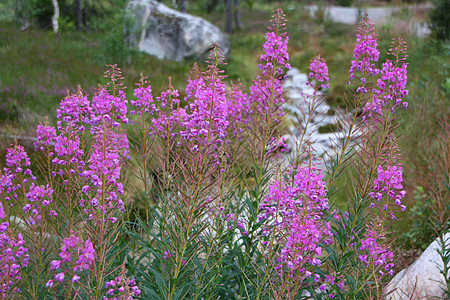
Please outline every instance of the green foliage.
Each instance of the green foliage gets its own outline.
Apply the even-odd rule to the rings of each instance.
[[[450,95],[450,78],[447,78],[443,84],[442,85],[443,90],[444,88],[445,94]]]
[[[29,5],[29,12],[30,12],[29,16],[30,20],[35,20],[40,27],[44,29],[51,29],[51,22],[52,16],[54,12],[53,6],[51,0],[32,0]],[[58,3],[60,6],[60,11],[64,11],[63,2],[59,1]]]
[[[11,122],[18,121],[19,115],[18,106],[16,101],[10,98],[7,98],[5,102],[0,102],[0,121]],[[1,94],[0,92],[0,98],[1,96],[2,92]]]
[[[450,66],[448,62],[448,50],[440,43],[428,40],[409,39],[409,76],[410,80],[409,87],[409,110],[402,113],[400,119],[401,129],[404,133],[400,143],[404,164],[405,174],[412,174],[404,178],[408,192],[406,199],[407,213],[411,217],[405,217],[394,225],[394,229],[404,233],[398,241],[402,247],[424,249],[431,240],[431,232],[436,237],[440,233],[435,231],[437,223],[432,222],[422,223],[431,218],[437,218],[438,213],[432,210],[433,202],[436,197],[432,197],[437,182],[436,178],[444,175],[439,170],[438,157],[441,150],[440,145],[442,139],[438,136],[439,128],[439,121],[450,114],[450,107],[448,103],[448,95],[445,90],[446,80],[449,76]],[[447,199],[442,204],[446,205],[450,203]]]
[[[437,39],[447,41],[450,37],[450,0],[435,0],[435,8],[431,11],[430,16],[430,27],[432,31],[434,37]]]
[[[426,194],[423,187],[418,186],[414,191],[414,203],[407,213],[408,214],[407,219],[412,220],[408,231],[404,232],[399,238],[399,242],[409,248],[413,248],[425,250],[434,238],[434,232],[432,224],[430,222],[430,209],[435,204]]]
[[[449,277],[450,271],[450,238],[445,238],[445,233],[442,233],[439,237],[439,241],[440,249],[437,249],[438,254],[442,260],[442,265],[438,265],[439,271],[441,275],[445,278],[445,282],[442,282],[446,288],[442,288],[446,296],[447,294],[447,298],[450,297],[450,275]]]
[[[336,3],[337,5],[341,6],[348,7],[352,6],[353,2],[353,0],[337,0]]]
[[[14,1],[12,0],[4,0],[0,2],[0,22],[10,22],[14,20],[15,18],[15,14]]]
[[[104,28],[101,28],[104,33],[102,36],[101,43],[104,53],[109,61],[116,63],[120,66],[124,66],[133,53],[134,49],[130,46],[126,39],[127,35],[129,32],[124,29],[126,28],[130,28],[131,20],[127,16],[125,9],[125,5],[122,8],[112,13],[113,14],[103,21],[102,26]]]
[[[228,64],[224,68],[226,72],[230,79],[235,81],[239,79],[244,82],[249,83],[253,77],[254,78],[258,71],[257,64],[257,59],[249,59],[250,56],[257,56],[253,54],[258,52],[261,44],[262,44],[265,38],[261,35],[236,34],[231,36],[230,36],[232,48],[233,49]],[[242,70],[246,70],[246,72],[242,72]]]
[[[320,132],[318,133],[329,133],[336,132],[338,129],[338,125],[330,123],[320,127],[318,131]]]

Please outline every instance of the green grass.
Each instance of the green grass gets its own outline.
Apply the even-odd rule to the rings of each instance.
[[[35,28],[22,32],[12,23],[2,23],[0,27],[0,38],[2,42],[0,49],[0,62],[3,68],[0,78],[0,96],[7,102],[15,102],[22,108],[43,115],[53,115],[60,100],[68,91],[74,92],[79,84],[88,93],[93,93],[100,83],[104,82],[103,73],[106,69],[106,64],[115,63],[109,57],[104,55],[104,50],[100,42],[102,38],[101,33],[86,33],[70,32],[56,36],[52,33]],[[190,68],[187,64],[181,65],[175,62],[166,62],[162,63],[156,59],[137,53],[131,57],[132,64],[126,65],[123,69],[126,86],[133,86],[138,79],[140,72],[150,77],[157,91],[162,91],[167,84],[168,76],[172,76],[176,87],[180,87],[177,83],[184,81],[187,73]]]
[[[168,77],[171,76],[174,87],[181,90],[181,94],[194,61],[187,61],[180,63],[169,61],[161,61],[153,57],[133,51],[128,55],[120,55],[121,48],[117,46],[117,41],[120,37],[114,35],[114,29],[109,32],[64,32],[56,36],[50,31],[44,31],[36,27],[21,32],[17,24],[2,21],[0,25],[0,61],[3,70],[0,74],[0,100],[8,110],[0,120],[7,121],[31,113],[35,114],[34,124],[46,115],[52,118],[60,100],[68,92],[74,92],[79,84],[86,93],[92,94],[103,80],[103,73],[106,69],[105,64],[121,63],[126,86],[133,87],[142,73],[150,79],[154,92],[159,93],[168,86]],[[349,68],[343,62],[348,60],[351,49],[351,40],[353,33],[349,26],[322,26],[292,10],[287,10],[288,20],[288,31],[291,37],[290,48],[292,65],[306,72],[310,59],[320,53],[327,57],[334,84],[341,85],[346,80],[336,80]],[[276,4],[252,10],[242,9],[242,17],[245,29],[230,36],[232,48],[231,57],[224,68],[231,81],[239,79],[248,86],[258,73],[257,64],[264,40],[264,35],[269,19]],[[221,28],[224,24],[223,13],[214,13],[205,16]],[[20,113],[8,113],[16,106]],[[131,97],[131,88],[127,91]]]

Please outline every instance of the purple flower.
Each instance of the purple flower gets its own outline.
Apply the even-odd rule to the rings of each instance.
[[[50,268],[51,270],[55,270],[59,268],[61,264],[61,261],[57,260],[53,260],[51,263],[51,267]]]
[[[61,260],[55,260],[51,262],[50,267],[51,270],[63,269],[63,271],[55,275],[55,281],[63,282],[65,278],[64,273],[73,274],[71,279],[73,283],[80,281],[80,276],[75,272],[81,272],[90,268],[95,260],[95,250],[92,243],[89,238],[84,241],[79,237],[77,233],[73,233],[68,238],[63,239],[63,245],[59,254]],[[50,288],[53,284],[53,280],[48,282]]]
[[[354,80],[358,73],[361,84],[358,88],[357,92],[367,93],[368,91],[365,85],[367,81],[367,76],[375,76],[379,73],[379,69],[375,65],[379,58],[380,53],[377,46],[377,36],[375,33],[375,28],[373,23],[366,13],[363,21],[360,26],[357,36],[357,40],[355,45],[353,59],[351,63],[350,74],[350,80]]]
[[[218,66],[223,62],[223,56],[218,48],[214,48],[210,57],[212,62],[208,67],[208,71],[203,74],[193,78],[189,78],[188,85],[186,89],[186,94],[190,97],[189,112],[182,124],[183,130],[181,134],[187,140],[192,142],[196,145],[202,145],[202,149],[211,147],[216,148],[216,145],[220,145],[227,142],[227,131],[229,124],[229,118],[228,101],[226,95],[227,93],[222,72]]]
[[[56,141],[56,137],[57,135],[55,127],[46,125],[39,124],[37,127],[36,133],[36,137],[39,142],[36,142],[35,145],[36,149],[44,150],[42,146],[53,146]]]
[[[31,165],[31,162],[23,146],[19,145],[17,145],[13,148],[9,148],[7,149],[6,160],[6,165],[11,168],[15,168],[15,172],[22,172],[22,167],[26,166],[27,167]]]
[[[92,97],[92,108],[93,116],[91,120],[91,125],[100,125],[104,121],[108,123],[111,123],[113,127],[120,127],[120,123],[127,124],[128,122],[127,113],[126,98],[126,94],[121,90],[117,91],[117,95],[111,95],[106,88],[102,88]]]
[[[178,127],[182,121],[186,119],[186,113],[185,109],[179,107],[180,100],[178,99],[179,95],[178,90],[174,89],[170,82],[168,90],[162,92],[160,97],[156,97],[156,102],[152,106],[152,110],[156,115],[152,120],[152,124],[149,135],[153,137],[158,136],[163,139],[169,139],[179,135],[179,131]],[[168,110],[163,109],[164,107],[168,107]],[[158,104],[159,108],[155,105]]]
[[[114,298],[104,297],[104,299],[134,299],[133,297],[141,294],[141,290],[137,286],[134,278],[129,279],[125,277],[122,271],[122,275],[117,277],[113,280],[106,282],[105,286],[106,288],[111,287],[106,294]]]
[[[311,63],[309,68],[310,70],[309,77],[321,83],[318,87],[323,88],[329,88],[329,83],[328,85],[329,79],[328,68],[325,59],[319,56],[315,58],[311,61]]]
[[[129,146],[127,137],[125,133],[118,133],[104,121],[102,124],[96,127],[94,139],[89,156],[87,160],[87,169],[81,173],[81,176],[90,180],[91,185],[84,185],[81,190],[85,193],[91,190],[95,192],[89,202],[91,206],[87,212],[87,216],[94,211],[102,211],[106,214],[106,211],[117,210],[123,211],[124,207],[124,203],[120,197],[123,193],[123,186],[120,180],[123,163],[129,151]],[[106,221],[102,218],[94,220],[97,222],[102,222]]]
[[[67,123],[69,127],[73,127],[77,129],[82,129],[83,124],[88,124],[92,116],[92,109],[89,100],[82,93],[80,89],[76,94],[73,94],[66,97],[61,101],[59,110],[57,108],[57,117],[59,120]],[[59,122],[58,130],[62,130],[61,123],[63,122]]]
[[[229,127],[234,135],[239,137],[244,128],[247,128],[250,120],[252,111],[251,106],[251,100],[248,95],[245,91],[245,88],[240,82],[236,84],[233,83],[231,89],[227,94],[227,99],[228,107],[227,109],[229,113],[228,118],[229,123]]]
[[[283,94],[283,90],[282,86],[281,81],[275,78],[272,83],[272,80],[267,80],[263,81],[262,78],[258,78],[258,80],[253,83],[250,88],[250,93],[249,97],[251,102],[257,105],[257,108],[261,115],[268,116],[272,119],[273,118],[280,118],[282,114],[279,109],[285,101]]]
[[[81,252],[75,266],[74,271],[81,271],[89,269],[89,268],[95,260],[95,250],[91,241],[88,239],[87,241],[86,239],[84,246],[81,250]]]
[[[379,233],[374,230],[369,230],[361,241],[360,252],[363,253],[359,255],[359,260],[363,262],[366,265],[374,264],[375,269],[379,270],[378,274],[382,276],[385,274],[381,269],[391,273],[394,266],[393,261],[393,253],[389,250],[389,246],[378,242],[384,239],[384,235]]]
[[[388,59],[384,62],[380,73],[380,77],[377,81],[377,88],[373,90],[375,94],[371,103],[368,103],[365,109],[368,110],[374,111],[380,114],[382,113],[382,108],[386,108],[393,111],[396,106],[403,107],[405,110],[408,106],[408,103],[404,99],[408,94],[408,90],[406,89],[407,79],[407,63],[405,63],[406,57],[405,53],[406,51],[406,44],[402,38],[397,38],[393,40],[390,50],[390,54],[394,56],[394,60]]]
[[[9,226],[9,222],[4,222],[0,224],[0,233],[1,233],[5,232],[8,228]]]
[[[79,168],[84,165],[83,156],[84,152],[81,148],[80,139],[78,136],[68,133],[69,136],[65,136],[63,133],[56,137],[55,146],[54,150],[57,157],[52,160],[53,164],[66,166],[75,165]]]
[[[305,270],[309,266],[317,266],[321,265],[320,257],[322,252],[321,244],[331,244],[331,238],[330,224],[322,219],[323,214],[328,211],[328,200],[326,196],[325,184],[322,179],[322,174],[313,167],[307,166],[300,166],[290,174],[286,174],[286,180],[274,183],[269,186],[269,193],[260,208],[261,214],[260,219],[265,220],[265,226],[277,239],[280,249],[277,268],[287,268],[289,273],[299,269]]]
[[[260,64],[259,67],[264,76],[275,75],[281,74],[283,72],[283,68],[290,69],[291,67],[289,63],[289,55],[287,51],[287,46],[289,38],[284,31],[286,19],[281,9],[277,9],[271,19],[272,26],[268,29],[272,31],[266,32],[266,40],[263,46],[264,50],[264,54],[260,56],[260,61],[264,64]]]
[[[60,281],[58,282],[63,282],[64,280],[64,276],[65,278],[64,272],[60,272],[62,273],[57,273],[59,274],[55,275],[55,280]]]
[[[402,205],[401,201],[404,197],[406,193],[403,189],[402,166],[394,164],[392,165],[388,165],[384,168],[381,164],[377,168],[377,176],[373,182],[373,187],[374,191],[369,193],[369,196],[376,201],[370,205],[373,207],[377,205],[379,206],[382,204],[376,204],[384,198],[387,200],[382,202],[385,211],[389,207],[395,206],[400,207],[402,211],[406,208]]]
[[[52,216],[55,214],[54,210],[47,208],[53,201],[52,196],[54,192],[48,184],[45,186],[36,186],[35,183],[32,183],[26,196],[26,198],[31,202],[24,205],[23,211],[28,214],[29,218],[29,223],[34,224],[37,222],[41,222],[43,214],[46,212],[47,215]]]
[[[148,82],[144,79],[142,81],[134,91],[134,96],[135,96],[137,100],[131,100],[131,105],[137,108],[136,110],[131,110],[129,114],[142,116],[143,113],[149,113],[153,112],[154,105],[150,106],[150,104],[153,104],[153,100],[152,89]],[[145,88],[144,85],[148,85]]]
[[[25,242],[21,233],[19,233],[16,238],[8,231],[9,225],[8,221],[0,224],[0,297],[5,298],[7,294],[16,293],[20,290],[16,287],[21,278],[21,272],[22,268],[27,266],[29,261],[28,249],[24,247]]]

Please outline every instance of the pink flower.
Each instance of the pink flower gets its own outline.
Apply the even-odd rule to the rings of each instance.
[[[64,276],[65,278],[64,272],[60,272],[62,273],[58,273],[55,277],[56,280],[61,282],[64,281]]]
[[[358,73],[361,84],[358,88],[357,92],[367,93],[368,91],[364,84],[367,82],[367,76],[375,76],[379,73],[379,69],[375,65],[379,58],[380,53],[377,46],[377,36],[375,33],[375,28],[373,23],[366,13],[365,17],[360,26],[357,36],[357,40],[355,45],[353,59],[351,63],[350,74],[350,80],[353,80]]]
[[[143,82],[137,86],[139,87],[134,90],[134,96],[135,96],[137,100],[131,100],[131,105],[137,108],[136,110],[132,110],[131,109],[130,114],[134,115],[136,114],[140,116],[144,113],[151,113],[153,112],[155,107],[153,104],[154,100],[153,101],[152,89],[148,82],[144,80],[143,81]],[[148,84],[147,88],[143,85],[145,85]]]
[[[394,56],[394,60],[388,59],[383,64],[380,74],[380,77],[377,81],[377,88],[373,90],[375,94],[371,103],[368,103],[366,110],[371,110],[381,114],[382,112],[382,108],[389,108],[392,112],[397,105],[405,109],[408,107],[408,103],[404,99],[408,94],[408,90],[406,89],[407,81],[407,63],[405,63],[406,57],[405,53],[406,51],[406,44],[402,38],[398,38],[393,40],[390,51],[390,54]]]
[[[25,166],[27,167],[31,165],[31,162],[23,146],[19,145],[17,145],[13,148],[9,148],[7,149],[6,160],[6,165],[9,167],[15,168],[15,172],[22,172],[22,167]]]
[[[322,219],[323,214],[328,211],[328,200],[326,196],[325,184],[322,179],[322,174],[313,167],[305,166],[300,166],[290,174],[286,174],[287,181],[275,182],[269,186],[269,193],[260,208],[261,212],[260,220],[265,220],[265,225],[268,230],[271,230],[273,235],[277,237],[280,249],[277,268],[287,268],[292,271],[300,269],[306,271],[309,266],[321,266],[320,255],[323,253],[320,244],[331,244],[331,238],[330,224]]]
[[[21,270],[28,265],[29,260],[28,249],[24,247],[25,242],[21,233],[19,233],[16,238],[8,232],[9,224],[7,221],[0,224],[0,297],[5,298],[7,294],[16,293],[20,290],[16,287],[21,278]]]
[[[321,57],[319,56],[315,58],[311,61],[309,77],[321,83],[319,86],[321,88],[329,88],[329,83],[328,85],[329,80],[328,67],[327,67],[325,59]]]
[[[406,208],[401,202],[404,197],[406,193],[403,189],[402,167],[399,165],[392,164],[394,165],[388,165],[384,168],[381,164],[377,168],[378,176],[374,179],[373,184],[374,191],[369,193],[369,196],[373,199],[377,201],[371,204],[371,207],[375,207],[377,202],[379,202],[384,198],[382,197],[388,198],[383,203],[385,211],[388,207],[395,206],[400,207],[402,211]]]
[[[51,263],[51,268],[49,269],[54,270],[55,270],[59,268],[61,264],[61,261],[57,260],[53,260]]]
[[[133,297],[141,294],[141,290],[137,286],[134,278],[128,279],[123,274],[117,277],[113,280],[106,282],[105,286],[106,288],[111,287],[106,294],[109,296],[113,296],[113,298],[105,297],[103,299],[134,299]]]
[[[264,76],[268,76],[272,71],[275,74],[280,74],[283,72],[283,68],[290,69],[291,67],[289,63],[289,55],[287,50],[287,46],[289,38],[284,31],[285,31],[285,25],[286,19],[281,9],[277,9],[271,19],[272,26],[268,29],[272,31],[266,32],[266,40],[263,46],[264,50],[264,54],[260,56],[260,61],[264,64],[260,64],[259,67]]]
[[[36,149],[40,148],[42,150],[44,149],[39,147],[39,145],[50,146],[54,145],[56,138],[57,135],[55,127],[46,125],[39,124],[37,127],[36,133],[36,137],[39,142],[36,142],[35,145]]]
[[[63,239],[63,245],[59,254],[61,260],[55,260],[50,263],[50,270],[63,269],[63,271],[55,275],[55,281],[63,282],[65,278],[64,273],[73,274],[71,279],[74,283],[80,281],[80,276],[75,272],[81,272],[90,268],[95,260],[95,250],[92,243],[89,238],[84,241],[79,237],[77,233],[72,233],[68,238]],[[53,281],[49,281],[47,284],[51,286],[53,285]],[[73,259],[76,259],[75,265],[73,265]]]

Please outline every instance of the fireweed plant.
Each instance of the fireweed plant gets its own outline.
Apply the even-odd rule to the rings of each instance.
[[[324,89],[328,88],[330,78],[325,59],[319,56],[311,60],[309,78],[315,93],[305,96],[309,108],[299,126],[300,137],[291,153],[285,153],[286,146],[281,138],[284,96],[282,82],[284,72],[290,68],[284,14],[276,9],[267,34],[259,66],[261,73],[248,88],[239,82],[225,83],[223,55],[218,47],[213,49],[205,72],[195,65],[190,75],[183,100],[169,79],[168,89],[157,96],[153,94],[149,80],[142,76],[130,101],[126,99],[120,69],[112,65],[106,74],[109,83],[99,88],[92,97],[85,96],[81,89],[63,99],[57,113],[58,123],[52,127],[47,120],[38,126],[36,148],[41,158],[37,175],[30,170],[31,161],[23,146],[15,145],[7,149],[6,166],[0,176],[0,299],[20,299],[282,299],[327,298],[350,299],[381,298],[385,290],[385,277],[392,275],[394,262],[391,248],[390,226],[404,209],[401,161],[397,151],[396,109],[407,107],[405,86],[407,78],[406,48],[402,38],[395,39],[389,52],[390,58],[379,67],[379,53],[374,26],[366,15],[360,27],[351,64],[347,108],[339,112],[342,138],[325,169],[319,167],[309,137],[305,133]],[[345,168],[350,170],[351,183],[348,187],[348,207],[345,212],[332,206],[337,179]]]

